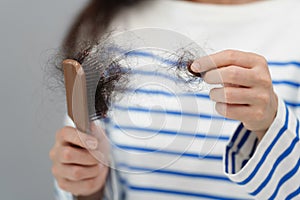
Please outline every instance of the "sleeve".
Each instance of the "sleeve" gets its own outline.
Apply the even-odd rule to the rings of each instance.
[[[77,199],[73,197],[72,194],[61,189],[59,187],[55,179],[54,183],[55,195],[55,199],[58,200],[75,200]]]
[[[253,132],[245,129],[242,124],[239,126],[226,147],[224,159],[224,166],[225,174],[234,182],[239,185],[251,195],[258,199],[300,199],[300,161],[299,157],[300,153],[299,132],[299,120],[295,115],[285,104],[280,98],[279,101],[277,114],[274,121],[258,145],[258,140]]]
[[[105,184],[104,195],[102,199],[105,200],[119,200],[121,196],[120,189],[119,189],[120,187],[117,181],[117,171],[113,170],[110,170],[110,173]],[[77,198],[70,193],[63,190],[59,187],[56,181],[54,182],[55,194],[55,199],[58,200],[77,200]]]

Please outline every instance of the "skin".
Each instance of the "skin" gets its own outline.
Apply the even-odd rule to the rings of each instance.
[[[107,166],[98,161],[101,160],[95,156],[99,152],[103,152],[103,148],[102,150],[99,145],[103,146],[96,137],[80,132],[75,128],[66,126],[57,131],[55,143],[49,154],[50,157],[53,163],[52,169],[52,173],[56,179],[60,188],[73,194],[78,197],[79,200],[88,199],[98,199],[93,197],[95,196],[101,197],[102,190],[109,170]]]
[[[216,84],[222,84],[224,87],[212,89],[210,93],[210,98],[216,102],[216,110],[225,117],[238,120],[242,122],[246,128],[255,132],[258,138],[262,139],[265,133],[273,121],[276,115],[278,102],[277,97],[273,89],[271,79],[266,60],[262,56],[252,53],[230,50],[226,50],[212,55],[195,60],[191,67],[194,72],[205,72],[204,79],[207,83]],[[107,166],[100,163],[90,152],[94,152],[101,151],[99,140],[92,136],[84,133],[80,133],[77,129],[70,127],[64,127],[57,132],[56,136],[55,143],[49,154],[53,163],[52,172],[57,181],[60,188],[77,196],[79,200],[90,200],[101,199],[104,184],[109,170]],[[258,1],[256,0],[188,0],[199,3],[220,4],[242,4]]]
[[[260,0],[188,0],[186,1],[190,1],[198,3],[214,4],[222,4],[226,5],[235,4],[242,4],[254,2],[259,1]]]
[[[259,55],[252,53],[233,50],[226,50],[195,60],[191,67],[192,72],[204,73],[204,79],[207,83],[214,84],[221,84],[224,86],[220,88],[215,88],[210,91],[210,99],[216,102],[216,109],[218,113],[228,118],[241,121],[246,128],[256,133],[259,140],[261,140],[273,121],[277,113],[278,99],[273,89],[272,82],[266,59]]]

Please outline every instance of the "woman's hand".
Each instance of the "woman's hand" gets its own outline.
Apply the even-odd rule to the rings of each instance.
[[[194,72],[204,73],[204,80],[210,84],[221,84],[224,86],[220,88],[215,88],[210,91],[210,98],[216,102],[216,109],[218,113],[228,118],[241,121],[246,128],[256,133],[258,138],[261,139],[273,121],[276,115],[278,102],[277,97],[273,89],[271,77],[268,69],[268,65],[265,58],[257,54],[232,50],[226,50],[221,52],[195,60],[191,67]]]
[[[52,172],[56,179],[60,188],[77,196],[87,196],[92,195],[101,191],[104,185],[108,172],[108,167],[97,160],[90,152],[94,152],[99,151],[99,143],[97,139],[93,136],[85,134],[80,132],[76,129],[71,127],[65,127],[57,132],[55,144],[49,153],[50,157],[53,162]]]

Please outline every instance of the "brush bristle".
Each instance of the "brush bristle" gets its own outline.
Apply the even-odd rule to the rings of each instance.
[[[86,77],[87,93],[88,107],[88,111],[90,120],[94,120],[104,118],[107,116],[107,113],[114,97],[114,91],[125,89],[127,80],[126,76],[124,75],[130,72],[120,65],[116,59],[116,55],[112,51],[108,52],[108,49],[112,49],[107,47],[96,45],[89,54],[84,60],[82,64]]]

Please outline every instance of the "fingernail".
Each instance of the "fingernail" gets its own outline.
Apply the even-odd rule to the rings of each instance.
[[[200,67],[199,63],[195,62],[193,62],[191,66],[191,70],[195,72],[199,72],[200,71]]]
[[[98,145],[98,141],[95,139],[90,139],[90,138],[86,140],[87,147],[92,150],[93,150],[97,149]]]

